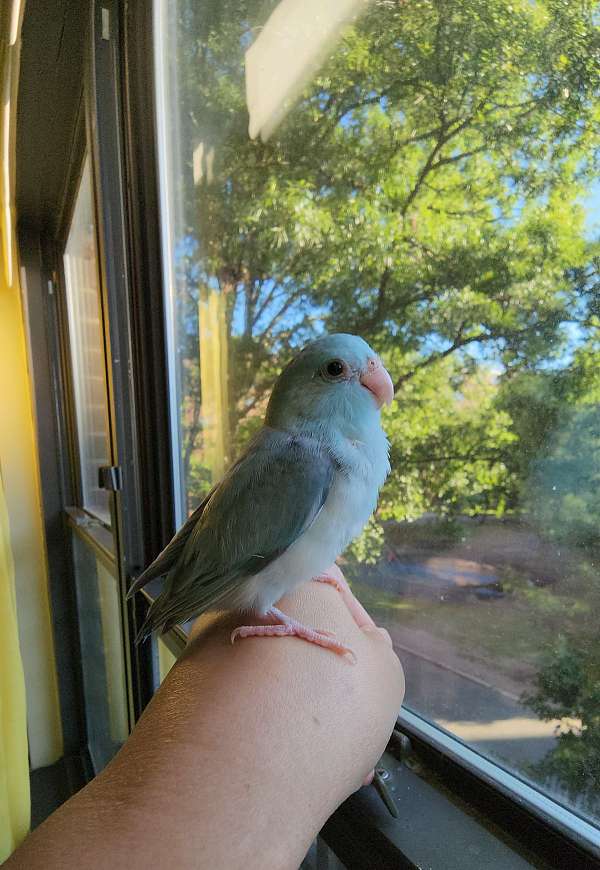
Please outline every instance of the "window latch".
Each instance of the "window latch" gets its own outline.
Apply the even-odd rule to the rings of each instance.
[[[382,766],[380,765],[375,768],[373,781],[373,785],[378,793],[389,812],[392,817],[396,819],[400,817],[400,813],[396,801],[392,792],[388,785],[390,778],[390,773]]]
[[[398,819],[400,814],[397,802],[393,792],[394,791],[393,778],[390,772],[383,763],[383,757],[375,768],[373,780],[372,784],[392,817]],[[390,745],[394,747],[392,754],[401,760],[405,760],[408,755],[412,754],[412,747],[408,736],[401,731],[396,727],[393,732],[390,739]]]
[[[122,472],[120,466],[103,466],[98,468],[98,484],[99,488],[114,492],[122,490]]]

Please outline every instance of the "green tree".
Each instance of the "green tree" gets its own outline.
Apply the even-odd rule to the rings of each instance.
[[[544,651],[534,690],[524,699],[539,717],[547,720],[564,719],[572,723],[558,735],[556,747],[534,768],[534,773],[551,784],[557,782],[574,797],[583,798],[591,810],[599,810],[600,768],[600,586],[597,566],[600,559],[600,369],[598,363],[600,333],[578,349],[567,369],[557,373],[522,373],[505,386],[502,401],[509,409],[521,448],[514,460],[516,474],[520,481],[522,503],[533,525],[545,539],[553,541],[579,555],[577,571],[563,586],[563,595],[557,596],[550,590],[537,590],[544,597],[540,617],[557,623],[555,636]]]
[[[300,344],[324,328],[359,332],[384,352],[394,374],[399,398],[395,427],[401,434],[410,422],[410,384],[417,379],[422,391],[448,374],[443,361],[455,358],[457,371],[493,355],[507,371],[561,357],[568,323],[585,331],[595,293],[581,294],[574,276],[587,268],[590,256],[583,231],[584,212],[578,201],[596,168],[598,136],[597,76],[598,34],[593,24],[594,3],[542,2],[425,2],[376,2],[345,35],[332,56],[267,143],[248,139],[243,54],[274,4],[242,2],[184,6],[177,24],[184,172],[181,177],[181,197],[191,236],[197,238],[195,281],[213,285],[226,295],[231,354],[232,430],[240,447],[281,366]],[[412,483],[414,507],[449,504],[437,481],[446,448],[432,455],[445,440],[434,417],[431,431],[421,427],[423,461]],[[201,394],[192,350],[186,392],[190,405],[184,423],[193,452],[200,430],[194,408]],[[461,488],[475,506],[480,482],[466,473],[449,499],[459,505]],[[489,474],[498,477],[498,451],[476,448],[479,463],[489,463]],[[193,323],[197,304],[192,291],[185,316]],[[472,443],[483,430],[478,412],[473,422]],[[409,486],[398,479],[400,505]],[[394,450],[404,459],[403,448],[392,432]],[[194,151],[197,161],[195,186],[191,181]],[[471,425],[463,414],[463,432]]]
[[[590,810],[597,812],[600,808],[600,646],[598,639],[598,622],[600,618],[600,599],[596,575],[585,592],[588,612],[584,621],[579,620],[577,631],[558,635],[555,643],[546,653],[536,680],[536,690],[525,699],[539,717],[546,720],[563,719],[570,720],[572,724],[562,730],[558,737],[556,745],[532,771],[552,783],[557,782],[575,798],[583,799]]]
[[[554,434],[552,446],[546,456],[533,462],[529,502],[529,510],[535,524],[548,537],[588,551],[600,550],[600,404],[576,406],[566,423]]]
[[[382,497],[379,512],[382,518],[399,520],[414,519],[427,511],[443,516],[492,513],[502,515],[507,506],[506,494],[514,488],[508,458],[517,436],[511,431],[511,419],[507,412],[497,406],[498,383],[493,370],[465,359],[447,357],[428,369],[419,370],[403,387],[399,399],[401,413],[394,406],[385,416],[384,424],[391,443],[391,476]]]

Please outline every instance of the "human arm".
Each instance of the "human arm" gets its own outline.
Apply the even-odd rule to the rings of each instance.
[[[201,620],[200,631],[155,696],[123,748],[104,771],[38,828],[6,864],[7,870],[68,867],[111,868],[161,867],[261,870],[297,869],[314,837],[337,806],[361,784],[385,747],[404,693],[402,670],[385,636],[369,624],[359,629],[336,589],[311,582],[280,603],[287,613],[313,625],[333,631],[356,652],[356,665],[339,656],[296,639],[249,639],[230,645],[229,638],[237,618],[225,615]]]

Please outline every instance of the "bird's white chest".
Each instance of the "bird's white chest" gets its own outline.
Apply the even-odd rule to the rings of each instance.
[[[379,490],[389,472],[388,441],[380,429],[371,443],[348,442],[344,446],[346,472],[337,472],[325,503],[313,523],[292,546],[258,575],[249,579],[244,585],[244,606],[251,611],[264,612],[286,593],[327,569],[363,529],[376,507]]]

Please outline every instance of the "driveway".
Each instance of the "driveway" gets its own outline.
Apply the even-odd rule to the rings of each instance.
[[[557,723],[542,722],[526,707],[506,694],[420,657],[403,649],[398,652],[404,667],[406,678],[405,706],[424,716],[469,743],[472,747],[518,771],[526,765],[539,761],[556,743],[554,732]]]

